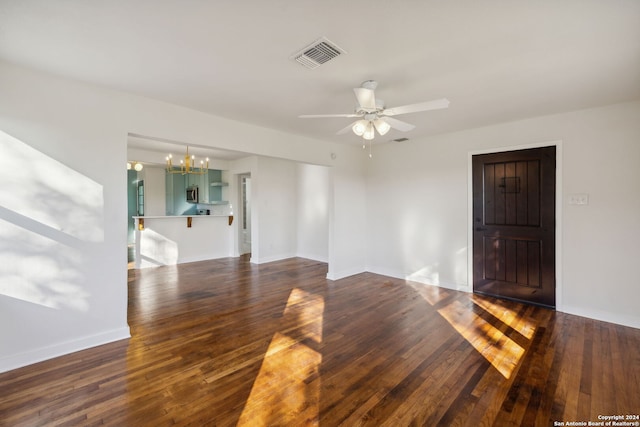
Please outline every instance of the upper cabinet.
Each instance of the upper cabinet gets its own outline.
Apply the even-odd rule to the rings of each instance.
[[[229,184],[223,181],[224,170],[209,169],[205,173],[200,175],[194,174],[166,174],[166,215],[195,215],[197,212],[197,205],[193,203],[188,203],[186,197],[186,192],[187,188],[198,187],[198,204],[228,204],[228,198],[225,189]]]
[[[196,214],[196,208],[194,204],[187,203],[186,199],[187,177],[186,175],[176,174],[168,174],[167,172],[165,181],[166,183],[166,215],[170,216],[175,215]]]
[[[223,171],[210,169],[208,173],[208,201],[204,203],[217,204],[224,204],[229,203],[225,199],[223,192],[223,188],[228,186],[228,183],[223,181]]]

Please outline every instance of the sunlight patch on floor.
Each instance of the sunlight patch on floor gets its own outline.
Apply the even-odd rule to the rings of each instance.
[[[445,288],[416,282],[408,281],[407,284],[413,288],[423,299],[433,306],[437,304],[442,300],[446,298],[450,295],[450,291]]]
[[[283,322],[287,334],[276,332],[270,343],[244,409],[237,425],[242,426],[301,425],[318,425],[320,401],[320,367],[322,360],[322,354],[303,343],[309,340],[321,344],[324,306],[324,298],[295,288],[291,293],[284,311]]]
[[[318,343],[322,343],[322,333],[324,306],[324,301],[323,297],[313,294],[307,292],[296,288],[292,290],[286,307],[284,311],[284,315],[285,319],[295,319],[296,326],[300,327],[302,334],[305,338],[309,338]]]
[[[437,311],[447,320],[456,331],[461,335],[496,369],[507,379],[508,379],[524,354],[525,350],[499,330],[466,307],[457,300]]]
[[[528,339],[532,339],[535,332],[535,326],[532,322],[528,321],[521,316],[514,310],[508,308],[498,303],[494,303],[481,298],[474,298],[474,303],[510,327],[515,330]]]

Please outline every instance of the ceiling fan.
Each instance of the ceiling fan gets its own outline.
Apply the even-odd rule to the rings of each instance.
[[[416,126],[392,117],[403,114],[447,108],[450,102],[445,98],[391,108],[387,108],[381,99],[376,99],[374,92],[378,83],[372,79],[361,83],[361,87],[353,89],[358,103],[354,113],[340,114],[300,115],[299,118],[324,118],[335,117],[358,118],[358,119],[336,133],[343,134],[351,130],[357,135],[371,141],[375,136],[375,131],[384,136],[391,128],[405,132],[412,130]]]

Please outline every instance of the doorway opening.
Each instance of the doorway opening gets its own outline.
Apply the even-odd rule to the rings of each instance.
[[[251,174],[243,174],[239,176],[240,183],[239,187],[240,191],[239,227],[238,228],[239,232],[238,241],[239,255],[244,255],[251,254],[252,247],[251,230]]]
[[[145,196],[144,180],[140,179],[137,171],[133,170],[127,170],[127,222],[128,226],[127,239],[127,255],[128,269],[134,268],[135,258],[135,235],[134,231],[135,227],[135,223],[134,216],[144,216]]]

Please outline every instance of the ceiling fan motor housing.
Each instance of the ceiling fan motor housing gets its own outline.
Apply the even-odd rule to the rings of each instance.
[[[362,82],[361,87],[366,89],[375,90],[377,87],[378,83],[374,80],[369,80]]]

